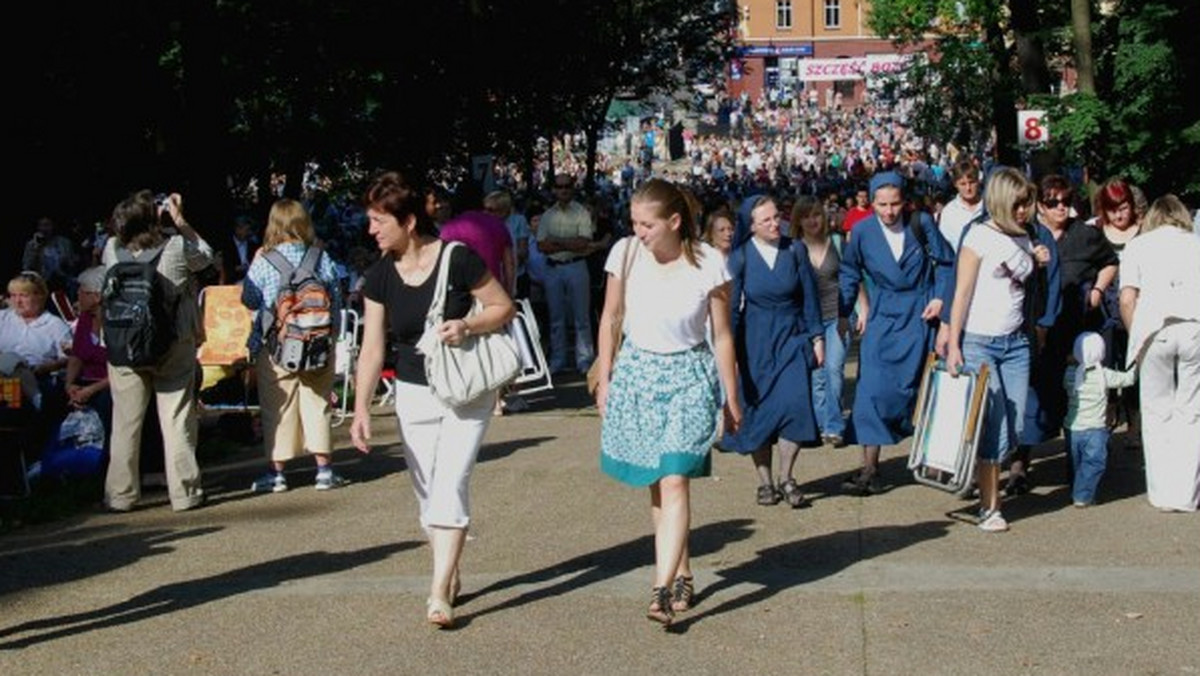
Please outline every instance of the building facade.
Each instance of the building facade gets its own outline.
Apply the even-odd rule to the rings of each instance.
[[[849,107],[863,100],[873,74],[903,68],[904,60],[889,40],[874,35],[867,24],[871,3],[867,0],[738,0],[737,55],[729,69],[727,88],[732,97],[745,93],[755,99],[762,96],[789,98],[796,96],[822,106],[830,105],[836,101]]]

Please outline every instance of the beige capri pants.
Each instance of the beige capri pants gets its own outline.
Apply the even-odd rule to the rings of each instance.
[[[455,408],[447,406],[434,396],[428,386],[397,382],[395,407],[400,427],[408,470],[419,505],[420,523],[423,528],[467,528],[470,520],[469,481],[484,435],[490,422],[495,401],[495,394],[485,395],[467,405]]]
[[[261,354],[257,362],[257,383],[263,428],[264,444],[271,461],[285,462],[308,453],[329,454],[332,449],[331,431],[332,409],[330,398],[334,376],[333,362],[318,370],[292,373],[276,365],[266,354]]]

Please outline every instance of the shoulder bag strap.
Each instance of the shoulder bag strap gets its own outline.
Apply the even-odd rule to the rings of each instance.
[[[439,254],[438,274],[434,294],[427,316],[427,322],[436,324],[443,320],[448,281],[449,269],[451,265],[451,252],[461,244],[457,242],[443,242],[442,250]]]
[[[615,309],[613,324],[611,328],[615,358],[615,350],[623,332],[626,298],[628,294],[628,283],[633,261],[637,252],[636,248],[637,242],[636,237],[630,236],[625,239],[625,249],[622,256],[622,293]]]

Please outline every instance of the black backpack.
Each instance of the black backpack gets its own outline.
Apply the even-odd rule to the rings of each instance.
[[[153,366],[159,362],[177,338],[175,329],[179,295],[173,284],[157,271],[157,265],[165,246],[165,242],[158,246],[132,254],[123,247],[116,247],[117,262],[107,270],[103,290],[103,333],[109,364],[134,368]]]

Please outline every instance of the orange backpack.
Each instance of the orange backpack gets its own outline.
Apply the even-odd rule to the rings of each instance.
[[[265,309],[260,315],[266,349],[275,363],[286,370],[293,372],[317,370],[328,365],[334,344],[332,295],[326,285],[317,275],[316,268],[323,251],[320,247],[312,246],[307,249],[299,265],[294,267],[278,250],[267,251],[265,258],[281,275],[281,286],[272,311]]]

